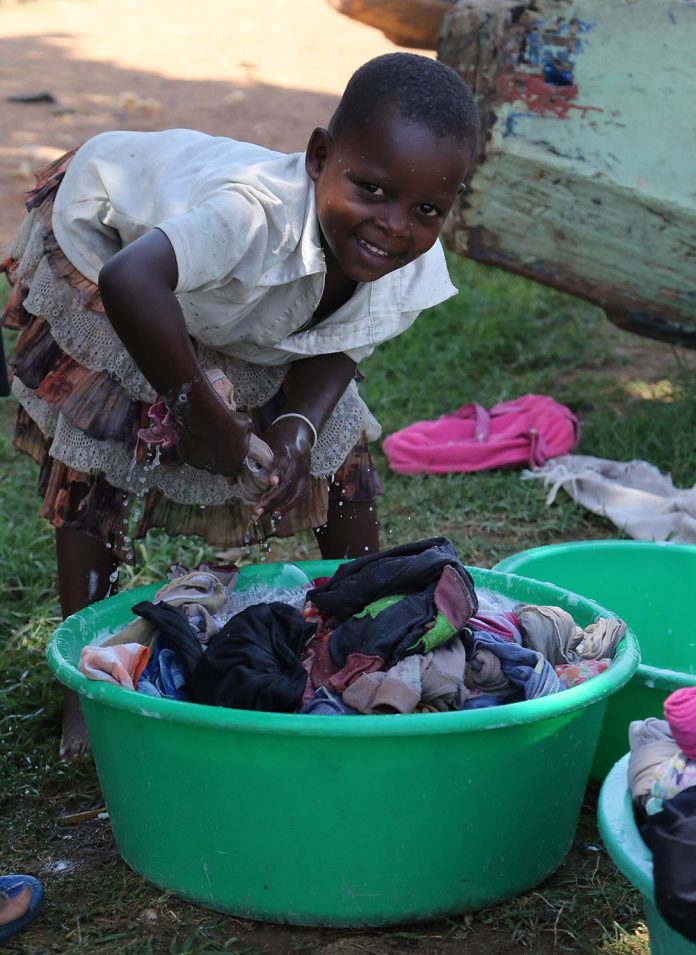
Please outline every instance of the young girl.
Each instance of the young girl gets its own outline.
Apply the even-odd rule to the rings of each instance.
[[[379,550],[375,498],[380,489],[367,445],[381,430],[356,390],[357,365],[380,343],[410,327],[420,311],[454,295],[438,237],[475,152],[477,115],[469,89],[453,70],[429,58],[397,52],[368,62],[353,75],[328,128],[314,129],[305,152],[290,155],[189,130],[103,133],[53,164],[29,196],[28,214],[3,266],[14,288],[6,312],[7,325],[21,328],[11,363],[12,391],[20,402],[14,444],[40,464],[41,514],[55,526],[62,612],[67,615],[108,594],[119,560],[133,560],[130,539],[157,525],[170,534],[197,534],[220,548],[314,527],[323,558],[354,556]],[[253,430],[273,453],[266,489],[255,503],[246,505],[241,481]],[[236,410],[222,400],[215,379],[231,382]],[[83,738],[64,724],[64,751],[79,748]]]

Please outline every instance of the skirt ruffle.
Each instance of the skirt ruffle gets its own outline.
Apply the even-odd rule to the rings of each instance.
[[[3,317],[5,326],[20,329],[10,364],[11,389],[20,402],[14,438],[15,447],[35,460],[40,467],[39,490],[43,500],[40,513],[55,526],[81,530],[110,547],[120,560],[133,560],[132,539],[143,537],[150,527],[161,527],[170,535],[193,534],[220,548],[260,542],[271,536],[285,536],[326,523],[330,482],[324,477],[311,477],[305,500],[278,522],[267,516],[254,525],[248,520],[252,508],[236,498],[237,488],[223,477],[164,460],[138,438],[138,431],[148,424],[147,410],[156,396],[123,347],[105,315],[98,288],[72,266],[57,245],[50,224],[54,197],[72,154],[67,154],[46,170],[27,200],[28,215],[0,269],[6,273],[13,288]],[[357,442],[333,476],[331,491],[346,500],[373,500],[381,490],[364,433],[356,431]],[[242,385],[245,375],[259,392],[256,368],[236,363]],[[235,383],[233,359],[218,362]],[[348,394],[344,403],[355,428],[358,419]],[[264,407],[245,407],[259,423],[264,416]],[[346,426],[340,426],[340,412],[334,426],[345,442]],[[271,380],[271,395],[280,384]]]

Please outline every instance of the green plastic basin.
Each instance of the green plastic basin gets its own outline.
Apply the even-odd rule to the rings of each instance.
[[[628,753],[614,765],[603,783],[598,804],[599,829],[604,843],[616,867],[643,895],[644,911],[650,937],[650,947],[652,955],[696,955],[696,945],[670,927],[660,914],[655,903],[653,875],[652,854],[644,842],[636,825],[627,781]]]
[[[639,640],[641,663],[629,684],[612,698],[608,706],[592,769],[592,777],[600,781],[628,747],[628,723],[651,716],[663,718],[663,702],[673,690],[696,684],[696,633],[691,604],[696,584],[696,546],[633,541],[604,540],[559,544],[525,550],[504,559],[493,569],[553,583],[591,598],[626,620]]]
[[[153,595],[155,586],[127,592],[94,605],[67,619],[52,636],[48,650],[49,665],[59,680],[80,694],[95,760],[116,843],[126,863],[152,883],[208,907],[251,918],[306,925],[376,926],[458,913],[504,900],[536,885],[558,867],[571,845],[607,699],[630,679],[638,663],[637,641],[628,633],[611,668],[585,684],[545,698],[475,711],[393,716],[326,716],[242,711],[153,698],[81,676],[77,667],[81,646],[131,620],[130,606]],[[516,600],[565,606],[583,626],[607,613],[594,603],[550,585],[473,568],[476,585],[502,592]],[[302,578],[334,573],[338,562],[313,561],[289,565],[271,564],[242,569],[239,587],[264,579],[285,586]]]

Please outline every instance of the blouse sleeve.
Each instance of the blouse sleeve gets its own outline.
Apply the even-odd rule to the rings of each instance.
[[[157,224],[158,228],[167,236],[175,253],[178,270],[178,281],[175,292],[220,288],[235,278],[244,284],[255,285],[270,263],[269,258],[282,243],[288,232],[287,220],[279,200],[249,188],[231,187],[190,210]]]

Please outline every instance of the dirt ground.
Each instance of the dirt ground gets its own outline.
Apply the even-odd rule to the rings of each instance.
[[[326,0],[266,0],[260,4],[235,0],[63,0],[0,0],[0,245],[9,241],[23,214],[22,193],[33,184],[33,170],[101,130],[188,127],[256,142],[285,151],[302,150],[313,127],[326,123],[350,74],[366,59],[398,49],[378,31],[341,16]],[[8,102],[8,97],[49,94],[53,102]]]

